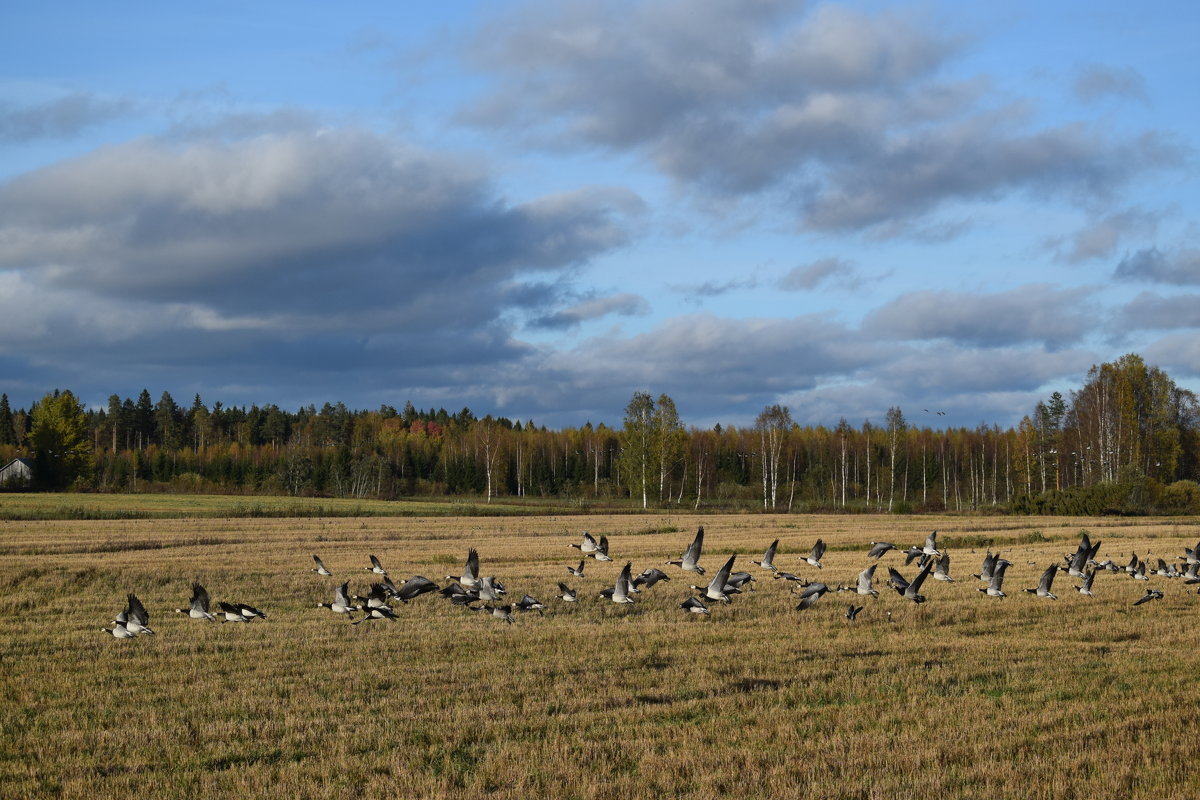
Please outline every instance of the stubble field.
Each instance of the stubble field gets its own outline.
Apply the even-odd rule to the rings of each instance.
[[[1200,538],[1197,520],[684,515],[533,518],[213,519],[0,522],[0,796],[7,798],[366,798],[901,797],[1188,798],[1200,795],[1193,767],[1200,750],[1197,695],[1199,594],[1180,579],[1150,578],[1164,599],[1133,607],[1147,585],[1122,574],[1098,574],[1093,599],[1077,594],[1065,572],[1056,579],[1057,602],[1026,594],[1046,566],[1074,550],[1082,530],[1101,543],[1098,557],[1127,563],[1130,553],[1173,561]],[[499,577],[514,602],[527,592],[548,606],[543,614],[518,614],[513,625],[426,594],[396,608],[398,619],[353,625],[316,603],[330,602],[336,583],[366,595],[368,554],[376,554],[395,582],[422,574],[445,586],[477,547],[483,574]],[[889,552],[876,572],[877,599],[831,592],[807,611],[797,611],[793,585],[751,565],[779,537],[779,568],[832,585],[853,583],[872,540],[919,545],[934,527],[951,555],[954,584],[926,580],[922,606],[907,601],[883,585],[890,565],[911,578],[917,569]],[[730,553],[759,579],[752,590],[702,617],[678,609],[697,577],[662,563],[681,554],[700,524],[707,530],[702,564],[713,574]],[[195,621],[171,610],[187,606],[192,581],[204,583],[213,599],[247,602],[270,616],[247,624]],[[673,579],[643,591],[632,606],[619,606],[599,596],[628,559],[636,573],[658,565]],[[103,633],[132,591],[145,603],[155,634],[122,641]],[[985,597],[973,577],[989,544],[1011,562],[1002,599]],[[582,579],[570,575],[583,529],[609,537],[613,563],[589,561]],[[820,571],[801,560],[819,536],[830,546]],[[580,590],[578,604],[557,600],[559,580]],[[334,577],[313,574],[313,553],[320,554]],[[843,616],[851,599],[865,608],[853,623]]]

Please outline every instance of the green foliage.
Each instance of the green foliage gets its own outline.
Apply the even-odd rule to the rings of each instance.
[[[71,391],[49,393],[32,410],[33,423],[30,435],[30,445],[35,461],[34,480],[40,488],[59,490],[69,487],[86,472],[90,464],[91,450],[87,421],[82,407]]]

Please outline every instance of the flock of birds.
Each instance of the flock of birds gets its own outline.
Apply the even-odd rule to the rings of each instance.
[[[517,602],[504,602],[508,592],[499,578],[481,574],[479,553],[471,547],[460,575],[446,575],[450,583],[445,587],[419,574],[396,586],[375,554],[369,556],[372,583],[366,596],[351,595],[348,580],[335,587],[331,603],[317,603],[357,625],[372,620],[398,620],[392,602],[407,603],[425,593],[437,593],[451,603],[513,623],[513,612],[543,612],[546,606],[527,593]],[[903,556],[906,567],[916,562],[918,571],[910,580],[891,565],[884,585],[915,604],[927,601],[921,589],[929,576],[940,582],[955,582],[950,573],[950,554],[937,546],[937,531],[931,532],[922,545],[903,549],[889,542],[872,542],[867,556],[875,561],[858,573],[852,584],[831,586],[778,568],[776,562],[779,539],[770,543],[760,560],[750,562],[779,580],[791,583],[799,611],[809,609],[829,592],[847,592],[859,597],[880,595],[874,584],[874,573],[884,557],[892,550]],[[1133,553],[1130,563],[1121,566],[1109,559],[1096,561],[1101,542],[1092,543],[1085,532],[1075,550],[1045,567],[1037,586],[1023,590],[1040,598],[1057,599],[1052,586],[1060,571],[1080,580],[1074,590],[1091,598],[1097,573],[1123,574],[1147,583],[1152,575],[1180,580],[1187,585],[1200,584],[1200,543],[1169,562],[1158,557],[1156,569]],[[738,554],[731,555],[705,585],[690,584],[693,594],[679,604],[679,608],[691,614],[710,614],[709,603],[731,603],[734,596],[752,588],[756,578],[748,571],[732,571]],[[214,613],[208,592],[199,582],[193,583],[189,607],[174,610],[198,620],[244,623],[268,617],[263,611],[242,602],[221,601]],[[671,578],[665,571],[653,566],[634,577],[628,560],[613,584],[597,594],[617,604],[635,604],[637,594]],[[104,632],[121,639],[153,634],[145,606],[132,592],[125,607]],[[1005,598],[1004,579],[1011,562],[988,549],[979,572],[970,576],[987,584],[977,590],[990,597]],[[581,542],[568,545],[579,550],[582,558],[566,568],[570,575],[583,579],[589,558],[599,562],[612,562],[607,537],[597,539],[585,530]],[[680,557],[665,563],[702,577],[708,573],[700,563],[704,541],[703,526]],[[798,560],[820,571],[827,545],[819,538],[809,552]],[[570,604],[580,600],[580,591],[559,581],[557,599]],[[1163,591],[1147,586],[1145,594],[1134,602],[1134,606],[1163,598]],[[311,571],[322,577],[334,576],[317,554]],[[852,622],[865,607],[850,603],[844,616]],[[1185,562],[1181,571],[1177,561]]]

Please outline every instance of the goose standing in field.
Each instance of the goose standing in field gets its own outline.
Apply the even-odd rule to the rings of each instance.
[[[1033,594],[1037,596],[1054,600],[1058,599],[1056,595],[1052,593],[1052,586],[1054,578],[1059,568],[1056,564],[1051,564],[1042,574],[1037,587],[1033,588],[1024,588],[1025,592]]]
[[[608,554],[609,544],[606,536],[601,535],[598,546],[594,551],[587,554],[588,556],[593,558],[598,561],[609,562],[613,560]]]
[[[586,559],[581,559],[577,567],[568,566],[567,571],[572,575],[578,577],[583,577],[586,563]]]
[[[327,569],[319,555],[313,554],[312,558],[317,566],[311,570],[322,576],[332,576],[333,573]]]
[[[710,610],[708,608],[699,597],[691,597],[679,604],[679,608],[694,614],[709,614]]]
[[[826,550],[826,545],[819,537],[807,556],[803,557],[803,560],[810,565],[820,569],[822,568],[821,560]]]
[[[736,558],[734,553],[712,578],[707,586],[703,588],[692,584],[689,588],[701,592],[704,599],[719,601],[727,603],[731,602],[729,595],[731,588],[728,584],[731,569]],[[734,588],[734,592],[741,591]]]
[[[779,540],[775,539],[765,551],[761,561],[752,561],[752,563],[770,571],[777,571],[777,567],[774,565],[773,560],[777,551]]]
[[[353,612],[361,609],[357,606],[350,603],[348,591],[348,581],[335,588],[333,603],[318,603],[317,608],[328,608],[335,613],[340,614],[346,614],[352,619]]]
[[[617,579],[612,592],[611,599],[614,603],[623,604],[631,604],[635,602],[632,596],[631,562],[627,562]]]
[[[686,571],[694,571],[701,575],[705,575],[705,569],[700,566],[698,562],[702,551],[704,535],[704,527],[700,526],[694,539],[682,556],[679,561],[667,560],[667,564],[679,566]]]
[[[1006,570],[1011,562],[1000,560],[993,569],[991,575],[987,588],[979,588],[978,591],[982,592],[991,597],[1007,597],[1002,588]]]
[[[463,587],[467,589],[476,589],[479,585],[479,557],[477,552],[474,548],[470,548],[468,552],[468,556],[461,576],[454,576],[450,575],[446,576],[447,579],[456,581]]]
[[[559,598],[565,602],[577,602],[577,590],[568,587],[563,583],[559,581],[558,586],[560,591]]]
[[[132,634],[154,635],[154,631],[148,627],[149,615],[141,601],[131,592],[127,597],[127,606],[124,612],[125,616],[125,627]]]
[[[950,568],[950,556],[947,550],[937,561],[934,569],[933,576],[935,580],[946,582],[954,582],[954,578],[950,576],[949,572]]]
[[[385,575],[386,571],[382,566],[380,560],[373,554],[368,556],[372,566],[362,568],[365,571],[371,572],[380,575]]]
[[[878,559],[891,550],[899,550],[895,544],[887,542],[871,542],[871,548],[868,553],[868,557]]]
[[[1095,569],[1086,571],[1081,579],[1081,585],[1074,587],[1080,594],[1089,597],[1094,597],[1092,590],[1095,574]]]
[[[590,554],[596,552],[599,546],[594,537],[587,531],[583,531],[582,536],[584,540],[580,543],[572,543],[567,546],[578,549],[584,554]]]
[[[799,594],[799,602],[796,607],[797,610],[805,610],[812,607],[823,595],[829,591],[829,587],[823,583],[812,583],[803,589]]]
[[[203,619],[214,623],[216,619],[210,611],[210,600],[207,590],[198,582],[193,582],[189,609],[175,608],[175,612],[188,614],[191,619]]]
[[[657,568],[648,568],[641,573],[633,582],[634,589],[638,590],[651,587],[660,581],[671,581],[670,577],[664,572]]]

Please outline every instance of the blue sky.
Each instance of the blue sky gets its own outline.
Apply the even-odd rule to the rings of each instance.
[[[634,390],[671,394],[688,424],[748,424],[766,404],[783,403],[802,424],[878,421],[895,405],[916,425],[1015,425],[1043,397],[1080,387],[1090,366],[1136,351],[1190,389],[1200,389],[1200,276],[1195,85],[1200,85],[1200,12],[1187,3],[804,3],[781,0],[635,2],[476,2],[440,4],[206,4],[201,11],[153,4],[8,4],[0,31],[0,388],[20,407],[60,387],[99,407],[111,393],[242,404],[469,407],[555,426],[619,420]]]

